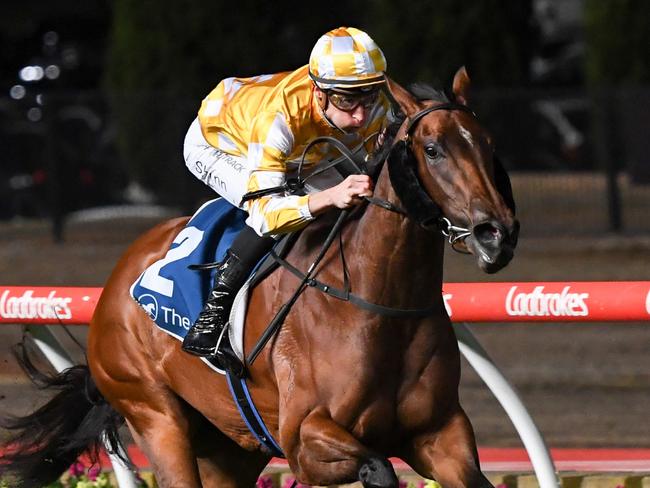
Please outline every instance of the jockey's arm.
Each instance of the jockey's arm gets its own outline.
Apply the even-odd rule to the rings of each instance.
[[[373,186],[371,178],[367,175],[350,175],[344,181],[333,187],[318,192],[303,196],[290,195],[286,196],[276,195],[262,197],[250,200],[244,204],[249,216],[246,223],[261,235],[275,235],[294,231],[303,227],[316,216],[326,211],[334,208],[345,209],[357,205],[362,202],[363,196],[372,196]],[[249,182],[249,191],[281,185],[285,179],[285,174],[280,172],[264,172],[258,171],[253,173]]]
[[[322,191],[303,196],[291,195],[272,195],[249,200],[244,207],[249,214],[247,224],[261,235],[271,235],[291,232],[302,228],[317,215],[333,208],[348,208],[361,202],[363,196],[372,196],[372,180],[366,175],[351,175],[335,186]],[[293,133],[281,115],[276,113],[260,113],[256,118],[251,135],[248,154],[252,169],[247,187],[248,192],[282,185],[286,180],[286,157],[292,152],[294,141]]]

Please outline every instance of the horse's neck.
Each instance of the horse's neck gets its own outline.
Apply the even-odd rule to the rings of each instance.
[[[350,256],[348,263],[351,271],[353,292],[383,304],[401,308],[417,308],[431,305],[432,297],[440,296],[442,285],[442,273],[444,242],[440,236],[424,229],[418,224],[409,218],[371,204],[360,220],[348,230],[350,234],[347,239],[346,254]],[[375,188],[374,196],[400,206],[400,202],[391,185],[386,165],[384,165]]]

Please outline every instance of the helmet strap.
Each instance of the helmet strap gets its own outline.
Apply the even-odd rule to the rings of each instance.
[[[319,107],[320,107],[323,113],[324,114],[329,104],[329,99],[327,94],[326,91],[315,85],[315,91],[316,91],[315,95],[317,99]]]
[[[315,91],[314,96],[316,96],[317,102],[321,112],[321,114],[328,124],[334,128],[344,133],[346,132],[337,126],[327,115],[326,111],[329,105],[329,98],[326,91],[321,89],[315,85],[319,92]]]
[[[340,128],[330,119],[325,110],[326,109],[321,109],[322,116],[323,116],[328,123],[330,125],[337,130],[345,134],[347,134],[347,132]]]

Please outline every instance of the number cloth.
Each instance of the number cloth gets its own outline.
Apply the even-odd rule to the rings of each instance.
[[[131,295],[148,314],[158,327],[181,341],[198,316],[213,285],[215,270],[197,271],[188,269],[189,264],[200,264],[222,260],[237,234],[245,225],[246,213],[230,204],[227,200],[220,198],[206,203],[198,210],[174,240],[165,256],[148,267],[130,288]]]
[[[262,197],[241,204],[241,198],[246,192],[279,186],[296,171],[305,146],[317,136],[332,136],[351,149],[358,147],[370,135],[380,130],[390,105],[383,94],[368,116],[366,125],[353,133],[345,133],[328,123],[313,93],[314,88],[306,65],[294,71],[248,78],[229,78],[224,80],[203,100],[198,115],[187,134],[184,147],[185,161],[191,172],[222,196],[248,213],[246,223],[261,235],[275,235],[297,230],[305,226],[313,218],[308,208],[308,197],[304,195],[274,195]],[[317,145],[306,157],[304,168],[308,169],[319,162],[335,158],[339,154],[325,145]],[[319,187],[315,186],[312,192],[329,187],[324,184]]]

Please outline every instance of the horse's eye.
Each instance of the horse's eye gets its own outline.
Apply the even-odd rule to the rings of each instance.
[[[441,154],[437,146],[433,144],[429,144],[424,147],[424,149],[425,153],[428,158],[434,160],[438,159],[441,155]]]

